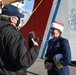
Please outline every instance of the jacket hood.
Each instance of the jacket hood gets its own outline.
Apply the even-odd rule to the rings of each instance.
[[[0,19],[0,28],[1,28],[7,25],[11,24],[11,23],[4,21]]]

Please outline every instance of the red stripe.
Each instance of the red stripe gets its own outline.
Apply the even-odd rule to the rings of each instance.
[[[64,24],[56,21],[53,21],[56,23],[60,25],[64,26]]]

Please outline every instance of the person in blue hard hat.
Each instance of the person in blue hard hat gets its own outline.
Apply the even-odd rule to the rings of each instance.
[[[0,15],[0,75],[27,75],[27,68],[31,66],[35,61],[38,55],[39,51],[39,47],[37,42],[32,38],[31,39],[32,44],[30,49],[28,52],[27,47],[27,46],[24,38],[21,34],[16,28],[19,24],[20,23],[20,19],[24,17],[25,16],[21,13],[20,13],[18,8],[17,7],[10,4],[6,4],[8,5],[4,5],[4,7],[2,9],[2,13]]]
[[[64,24],[63,24],[59,22],[55,21],[51,24],[50,31],[52,38],[48,41],[48,45],[47,50],[45,54],[45,62],[44,60],[45,69],[47,69],[47,75],[70,75],[68,64],[69,65],[71,61],[71,52],[69,42],[67,39],[62,37],[61,35],[63,31],[64,27]]]

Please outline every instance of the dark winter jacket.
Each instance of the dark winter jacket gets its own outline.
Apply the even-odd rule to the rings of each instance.
[[[27,72],[26,71],[26,69],[32,65],[35,61],[38,55],[39,51],[39,47],[34,45],[30,50],[29,53],[26,47],[26,43],[24,38],[23,37],[19,32],[20,31],[17,31],[15,27],[9,23],[4,21],[0,20],[0,75],[23,75],[23,73],[25,73],[24,75],[26,75]]]

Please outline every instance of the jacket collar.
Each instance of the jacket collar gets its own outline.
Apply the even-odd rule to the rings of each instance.
[[[11,23],[1,20],[0,21],[0,28],[1,28],[7,25],[11,24]]]

